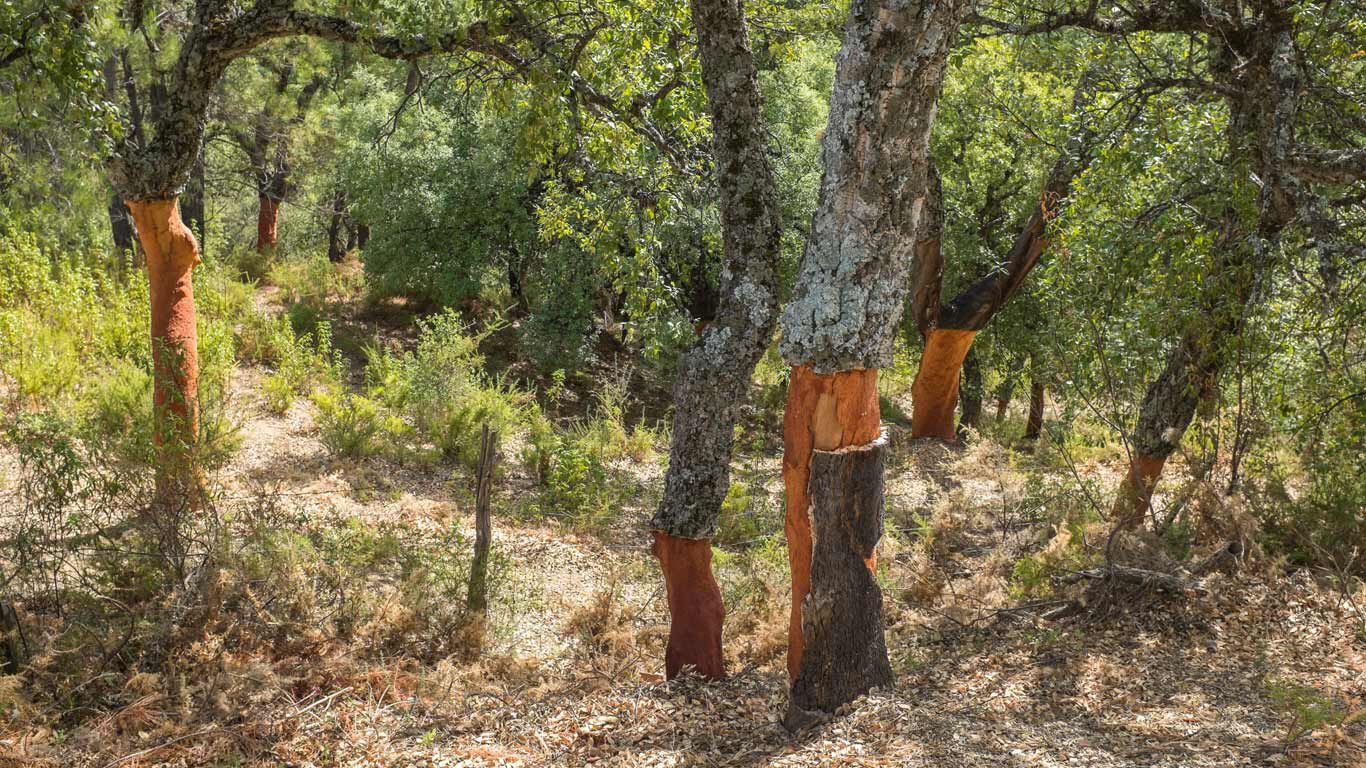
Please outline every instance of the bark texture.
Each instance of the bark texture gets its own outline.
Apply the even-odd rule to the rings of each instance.
[[[724,677],[724,661],[722,653],[722,630],[724,618],[724,608],[719,587],[713,575],[711,564],[712,557],[710,540],[681,538],[655,530],[653,552],[663,571],[671,620],[665,658],[666,675],[669,680],[688,670],[705,678],[714,680]]]
[[[805,711],[832,712],[876,686],[889,685],[893,679],[884,638],[882,596],[875,577],[875,550],[883,530],[883,456],[886,443],[885,435],[874,442],[833,451],[814,451],[811,462],[809,491],[814,532],[811,590],[802,603],[802,627],[805,649],[792,689],[792,706]]]
[[[782,355],[793,365],[808,365],[816,374],[889,365],[894,332],[902,314],[908,273],[929,178],[928,141],[938,102],[947,55],[968,4],[965,0],[855,0],[851,6],[837,65],[828,125],[822,142],[823,176],[820,197],[792,298],[783,313]]]
[[[729,488],[729,468],[736,417],[746,399],[752,371],[770,341],[776,319],[780,222],[776,187],[766,156],[762,111],[755,64],[748,43],[742,7],[738,0],[693,0],[692,10],[713,132],[713,154],[720,199],[723,251],[719,304],[713,320],[700,331],[699,338],[683,358],[674,393],[675,410],[665,491],[650,527],[676,537],[701,538],[713,536],[720,507]]]
[[[198,365],[196,318],[191,272],[199,260],[198,246],[192,232],[181,220],[176,199],[163,200],[134,200],[127,203],[145,253],[150,290],[151,340],[154,368],[155,439],[158,446],[189,446],[195,444],[198,428]]]
[[[792,599],[789,630],[788,670],[793,679],[798,675],[804,646],[801,615],[802,603],[810,589],[812,564],[812,535],[809,511],[810,504],[809,489],[812,455],[815,450],[832,451],[873,442],[881,434],[876,368],[819,375],[806,366],[793,367],[790,375],[788,400],[784,420],[784,446],[783,473],[786,496],[785,534],[788,544],[792,586]]]

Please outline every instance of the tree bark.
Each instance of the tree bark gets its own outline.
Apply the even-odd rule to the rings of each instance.
[[[959,393],[961,367],[976,334],[975,330],[941,329],[931,330],[926,342],[917,374],[912,384],[912,438],[934,437],[946,440],[956,440],[954,417]]]
[[[670,601],[671,624],[665,671],[670,678],[688,666],[712,680],[724,675],[721,640],[724,611],[710,565],[710,543],[729,484],[729,470],[735,422],[747,396],[752,372],[771,339],[777,312],[780,217],[776,186],[766,156],[761,99],[740,0],[694,0],[691,6],[713,133],[713,158],[720,197],[723,255],[719,302],[714,318],[683,358],[674,392],[675,412],[664,494],[651,523]]]
[[[712,571],[711,540],[676,537],[655,529],[653,551],[663,572],[671,621],[665,656],[666,677],[671,680],[688,671],[707,679],[721,679],[725,674],[722,641],[722,630],[725,612],[720,590]]]
[[[998,422],[1004,421],[1014,392],[1015,382],[1013,378],[1008,378],[999,385],[995,394],[996,403],[995,420]]]
[[[851,5],[836,69],[828,126],[822,141],[823,175],[820,197],[792,297],[783,314],[782,354],[792,367],[784,425],[784,480],[787,491],[786,529],[793,586],[788,662],[789,675],[799,680],[805,649],[800,608],[810,589],[812,548],[807,490],[813,451],[871,444],[880,434],[876,371],[890,362],[893,337],[903,309],[910,263],[931,177],[928,146],[948,53],[969,3],[963,0],[936,3],[899,0],[856,0]]]
[[[793,680],[798,676],[804,644],[800,606],[810,590],[812,563],[812,536],[809,512],[809,487],[813,450],[832,451],[873,442],[880,435],[880,413],[877,391],[877,369],[864,369],[819,375],[806,366],[794,366],[789,377],[787,406],[785,411],[783,475],[786,494],[785,534],[788,543],[792,588],[789,633],[788,671]]]
[[[259,196],[258,219],[258,227],[256,249],[259,253],[267,254],[275,252],[278,241],[278,221],[280,202],[263,193]]]
[[[804,648],[799,672],[793,682],[791,704],[797,710],[831,712],[875,687],[892,684],[893,675],[887,655],[883,629],[882,595],[876,580],[875,552],[883,530],[883,455],[887,442],[884,434],[874,441],[834,451],[815,450],[811,457],[809,491],[814,532],[810,589],[801,606]]]
[[[115,194],[111,194],[108,207],[111,229],[111,237],[114,248],[121,254],[136,251],[136,233],[127,205]]]
[[[168,480],[193,469],[183,465],[185,452],[196,443],[198,431],[198,366],[196,316],[191,272],[199,260],[198,245],[192,232],[181,220],[176,199],[166,200],[132,200],[127,202],[145,254],[150,292],[151,327],[150,334],[154,367],[154,437],[158,450],[158,475]]]
[[[1040,436],[1044,418],[1045,398],[1046,393],[1044,383],[1036,378],[1031,380],[1030,399],[1030,406],[1024,436],[1025,440],[1036,440]]]
[[[981,370],[975,351],[970,347],[963,363],[962,370],[964,380],[959,391],[960,418],[958,436],[961,439],[965,437],[968,430],[978,427],[984,396],[984,387]]]
[[[338,189],[334,194],[328,230],[328,258],[331,263],[340,263],[346,255],[345,242],[343,238],[343,232],[346,215],[346,195],[344,190]]]

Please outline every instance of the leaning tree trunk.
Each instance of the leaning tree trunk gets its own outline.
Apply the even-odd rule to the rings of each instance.
[[[910,263],[930,177],[928,144],[949,49],[968,5],[966,0],[908,3],[901,0],[855,0],[851,6],[837,66],[828,124],[822,143],[824,170],[820,198],[792,298],[783,315],[782,354],[792,366],[784,425],[784,480],[787,491],[786,525],[793,589],[788,668],[793,680],[793,707],[829,711],[889,679],[881,618],[870,614],[881,600],[872,572],[882,510],[880,450],[873,445],[880,434],[876,371],[890,363],[893,337],[902,312]],[[819,453],[844,449],[864,482],[844,482],[812,472],[825,466]],[[810,509],[816,495],[820,524],[813,537]],[[854,471],[849,463],[831,472]],[[816,657],[806,662],[807,647]]]
[[[761,105],[755,64],[748,44],[742,5],[738,0],[693,0],[691,11],[697,31],[703,82],[707,93],[713,133],[713,154],[720,197],[724,265],[717,314],[683,358],[674,394],[675,414],[664,494],[653,520],[654,550],[664,575],[671,619],[664,669],[669,679],[689,668],[710,679],[723,677],[722,630],[724,611],[719,588],[711,571],[711,543],[721,505],[729,488],[729,468],[735,421],[747,395],[752,371],[769,343],[776,322],[780,225],[776,186],[766,158]]]
[[[1084,119],[1079,122],[1044,183],[1039,200],[1001,264],[941,307],[938,303],[942,266],[939,242],[942,224],[934,219],[941,215],[936,205],[925,232],[920,233],[918,251],[927,262],[917,264],[912,302],[918,328],[925,340],[921,363],[912,387],[912,438],[932,437],[953,441],[957,436],[953,411],[959,399],[961,369],[977,333],[1014,297],[1048,246],[1046,227],[1077,175],[1086,165],[1096,137],[1091,126]],[[1080,115],[1093,89],[1094,75],[1089,71],[1083,74],[1073,94],[1073,112]]]
[[[1232,199],[1254,196],[1248,180],[1256,178],[1257,217],[1253,226],[1230,201],[1215,246],[1214,260],[1199,293],[1199,308],[1170,354],[1163,370],[1146,391],[1132,438],[1132,456],[1111,512],[1117,526],[1132,527],[1141,524],[1148,511],[1155,486],[1169,456],[1176,450],[1201,401],[1213,395],[1234,341],[1242,332],[1260,280],[1270,269],[1280,235],[1296,215],[1302,194],[1298,180],[1287,171],[1301,86],[1293,18],[1284,8],[1274,8],[1267,14],[1261,34],[1234,43],[1240,50],[1220,49],[1220,71],[1233,74],[1234,86],[1229,89],[1228,152],[1228,180]]]
[[[198,430],[198,364],[196,318],[191,271],[199,261],[198,244],[191,230],[182,222],[176,198],[161,200],[131,200],[127,203],[145,254],[150,293],[150,334],[154,368],[154,438],[158,451],[158,485],[163,492],[177,482],[187,489],[194,468],[187,465],[189,449],[196,443]]]

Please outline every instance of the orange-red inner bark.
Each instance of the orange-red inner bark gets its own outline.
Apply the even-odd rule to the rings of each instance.
[[[264,252],[274,250],[278,241],[278,223],[280,202],[267,196],[261,196],[259,200],[258,217],[258,238],[256,244],[257,252]]]
[[[657,530],[654,534],[653,552],[659,561],[664,576],[671,623],[665,658],[666,677],[671,680],[688,668],[704,678],[715,680],[725,677],[722,650],[722,632],[724,609],[721,593],[711,568],[712,553],[710,540],[677,538]]]
[[[933,329],[928,335],[917,375],[912,386],[912,438],[935,437],[947,440],[956,440],[955,413],[959,390],[961,366],[977,332],[969,330],[947,329]]]
[[[156,410],[156,443],[163,446],[170,438],[184,445],[193,444],[198,430],[197,384],[198,370],[196,319],[191,273],[199,258],[198,245],[190,229],[182,222],[176,199],[127,201],[146,259],[150,293],[150,330],[154,368],[154,406]]]
[[[818,375],[807,366],[794,366],[791,372],[784,422],[784,449],[783,472],[786,495],[785,530],[788,544],[792,586],[792,597],[789,632],[788,668],[791,678],[797,677],[804,648],[801,617],[801,604],[810,590],[812,551],[809,492],[810,464],[813,450],[832,450],[874,442],[880,436],[880,415],[876,369],[865,369]],[[867,565],[873,570],[876,563],[870,560]]]
[[[1154,489],[1163,469],[1166,459],[1138,454],[1133,457],[1127,474],[1120,487],[1111,515],[1124,527],[1133,527],[1141,524],[1150,506]]]

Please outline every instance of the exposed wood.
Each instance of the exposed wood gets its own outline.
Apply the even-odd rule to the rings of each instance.
[[[810,591],[802,603],[802,627],[805,649],[792,689],[791,704],[795,710],[831,712],[877,686],[891,685],[893,678],[884,638],[882,596],[875,574],[875,551],[883,530],[884,491],[883,484],[883,458],[887,441],[884,433],[874,442],[831,451],[817,450],[812,453],[809,491],[814,535]]]
[[[655,530],[653,552],[660,564],[664,577],[671,621],[665,656],[666,679],[673,679],[688,671],[707,679],[716,680],[725,676],[722,642],[722,631],[725,611],[720,590],[712,571],[710,539],[689,539],[671,536],[661,531]]]
[[[799,366],[792,369],[789,380],[787,405],[784,417],[783,477],[786,494],[785,532],[788,548],[792,588],[787,666],[791,677],[797,677],[804,646],[801,618],[801,605],[810,588],[812,537],[809,509],[810,464],[814,450],[831,450],[874,442],[880,433],[880,412],[878,403],[876,370],[858,370],[826,375],[816,374],[808,368]]]
[[[957,439],[954,419],[958,398],[961,367],[976,334],[973,330],[934,329],[929,334],[912,389],[912,438],[934,437],[946,440]]]

